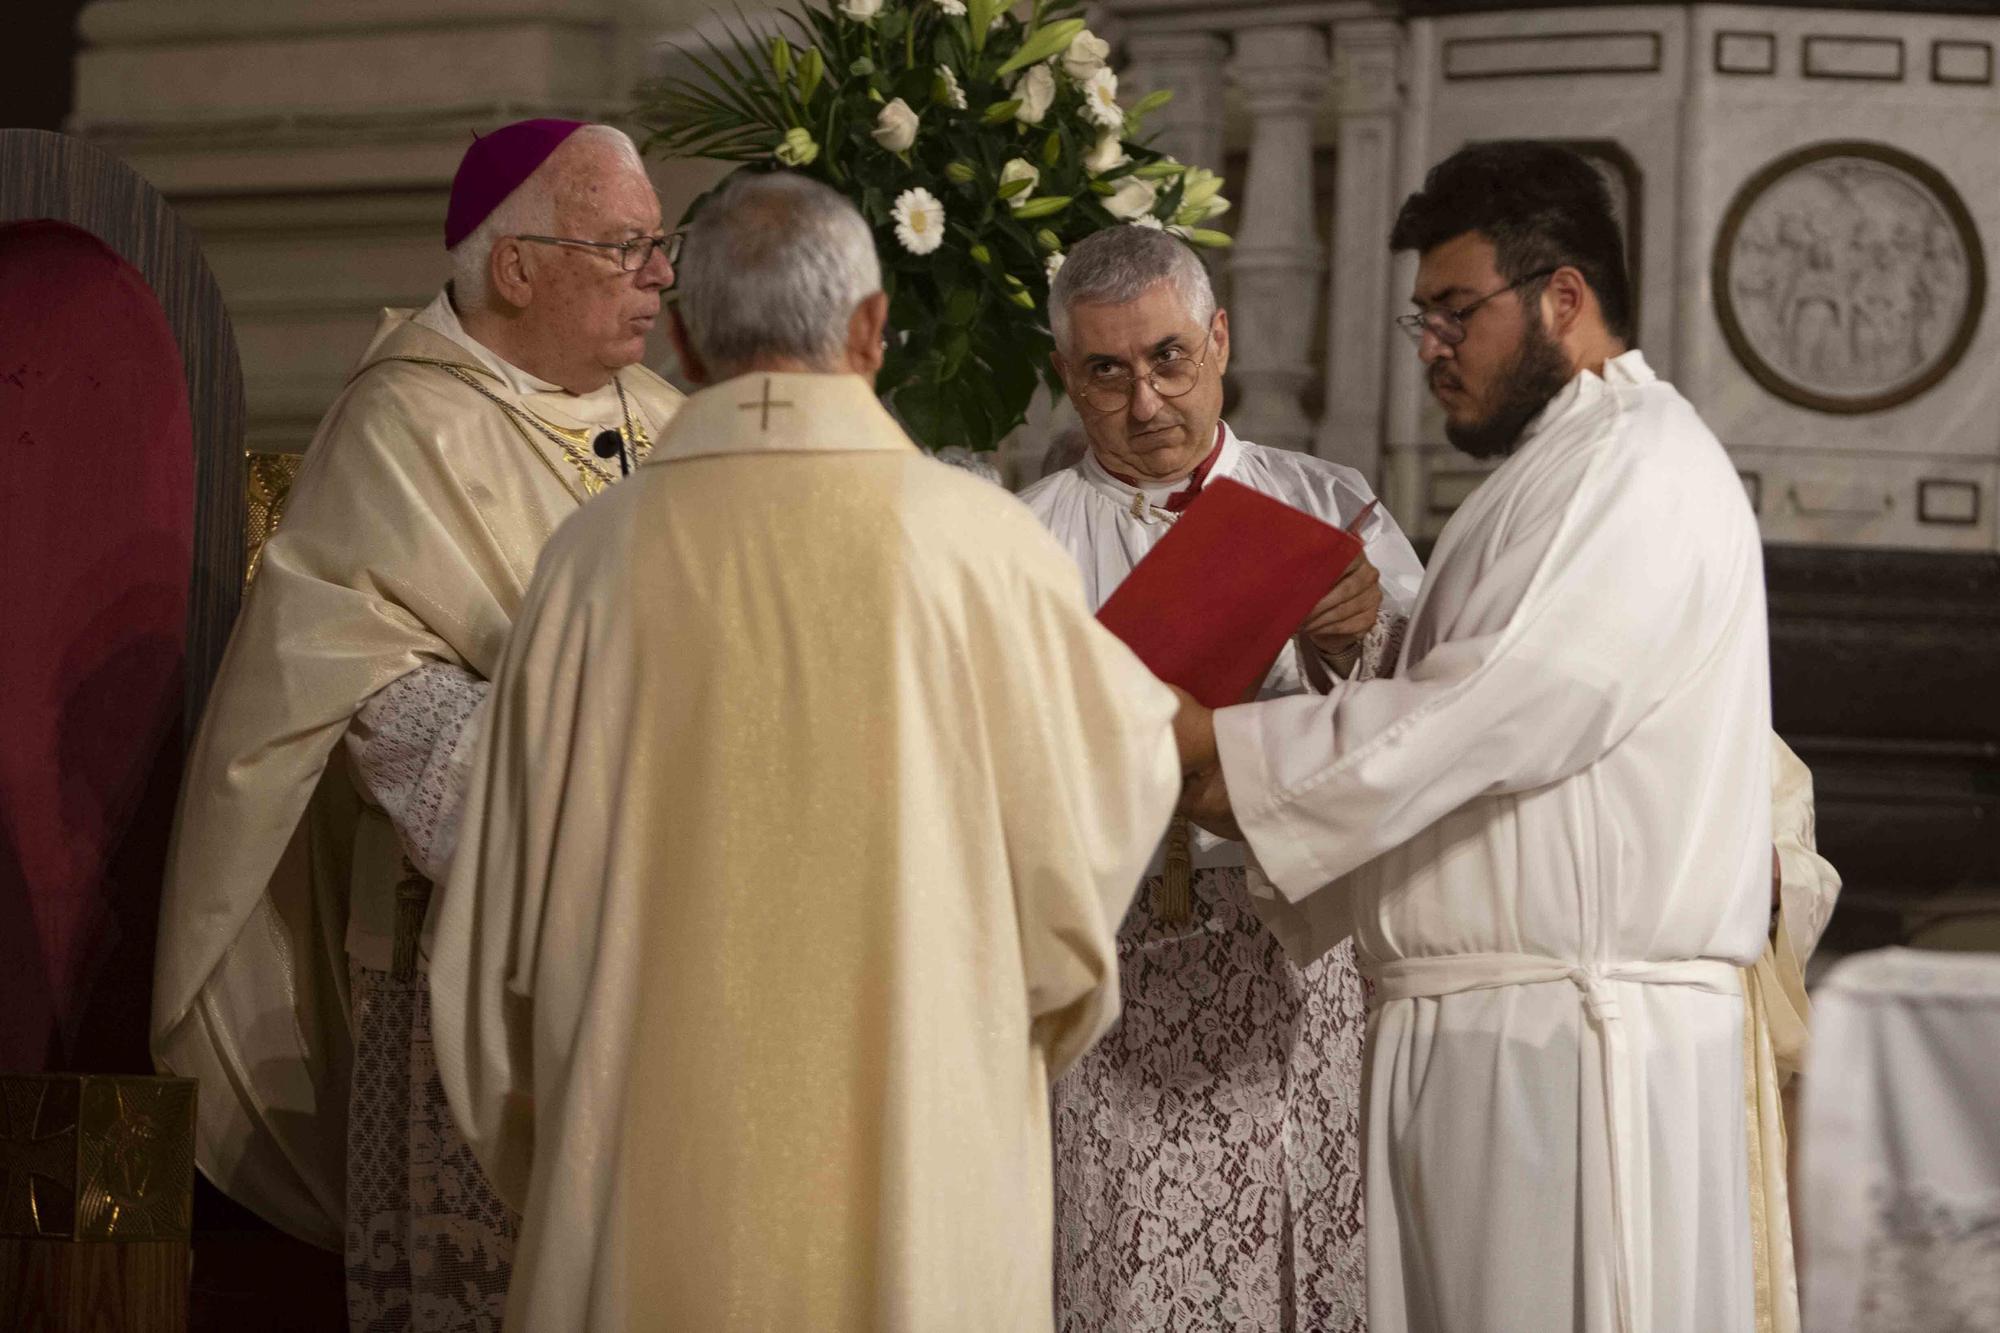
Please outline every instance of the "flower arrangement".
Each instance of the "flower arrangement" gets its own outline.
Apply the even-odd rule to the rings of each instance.
[[[764,34],[743,19],[715,49],[682,51],[692,72],[642,87],[637,120],[651,131],[646,150],[739,162],[751,169],[789,167],[824,181],[852,199],[877,235],[893,334],[877,388],[926,445],[991,449],[1023,420],[1040,379],[1056,387],[1046,315],[1047,290],[1070,245],[1105,226],[1169,227],[1197,246],[1227,246],[1230,237],[1204,225],[1228,209],[1215,172],[1179,163],[1136,140],[1143,117],[1169,100],[1165,90],[1122,106],[1108,43],[1088,31],[1073,0],[1034,0],[1010,10],[1003,0],[834,0],[833,6],[783,14],[784,31]]]

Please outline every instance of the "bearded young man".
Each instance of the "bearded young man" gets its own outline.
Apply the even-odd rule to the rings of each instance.
[[[1755,1324],[1744,1123],[1742,968],[1759,959],[1771,906],[1771,753],[1761,546],[1734,467],[1692,408],[1631,349],[1630,299],[1619,234],[1601,181],[1578,156],[1546,144],[1500,143],[1467,148],[1436,167],[1399,215],[1392,244],[1419,252],[1411,330],[1455,444],[1505,461],[1449,522],[1432,557],[1393,679],[1338,682],[1328,697],[1278,699],[1216,711],[1206,743],[1194,721],[1188,808],[1206,826],[1242,833],[1272,885],[1263,909],[1303,957],[1349,933],[1373,990],[1367,1137],[1369,1322],[1374,1333],[1490,1328],[1747,1333]]]
[[[1246,896],[1243,846],[1178,825],[1118,933],[1122,1018],[1055,1088],[1058,1319],[1066,1333],[1223,1328],[1270,1333],[1351,1333],[1363,1326],[1359,1103],[1365,998],[1348,946],[1301,965],[1289,960]],[[1106,600],[1208,481],[1227,477],[1342,527],[1359,521],[1366,554],[1328,594],[1267,674],[1263,694],[1302,693],[1311,679],[1367,678],[1394,656],[1393,639],[1412,605],[1422,570],[1408,542],[1356,470],[1240,439],[1220,418],[1231,331],[1195,251],[1163,231],[1119,226],[1078,243],[1054,281],[1050,307],[1057,366],[1089,439],[1085,456],[1022,494],[1079,565],[1092,607]]]
[[[504,1302],[515,1226],[449,1121],[434,1065],[418,936],[431,890],[452,861],[465,770],[485,714],[483,702],[542,543],[558,524],[646,455],[681,396],[638,362],[674,270],[657,199],[631,141],[611,127],[541,119],[504,126],[473,143],[455,176],[444,230],[453,280],[424,311],[389,311],[309,448],[280,530],[266,545],[188,762],[163,900],[153,1046],[161,1068],[202,1078],[197,1155],[203,1170],[225,1191],[293,1234],[346,1253],[351,1328],[489,1329]]]

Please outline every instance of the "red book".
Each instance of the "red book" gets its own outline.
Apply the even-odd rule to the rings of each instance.
[[[1358,537],[1240,484],[1223,478],[1210,483],[1100,609],[1098,618],[1134,651],[1160,679],[1180,687],[1211,709],[1237,703],[1264,673],[1319,600],[1331,589],[1362,549]]]

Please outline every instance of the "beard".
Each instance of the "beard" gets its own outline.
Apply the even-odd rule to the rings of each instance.
[[[1446,433],[1451,445],[1477,460],[1511,455],[1524,428],[1568,382],[1574,372],[1560,346],[1544,332],[1537,313],[1531,307],[1514,363],[1499,375],[1500,399],[1482,419],[1462,424],[1447,420]]]

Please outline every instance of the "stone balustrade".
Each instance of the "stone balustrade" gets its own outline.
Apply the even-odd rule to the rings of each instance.
[[[1395,306],[1385,237],[1405,187],[1401,124],[1407,113],[1402,84],[1407,27],[1397,5],[1382,3],[1256,3],[1199,6],[1182,0],[1111,0],[1096,19],[1121,45],[1126,80],[1142,90],[1169,86],[1177,96],[1152,122],[1162,145],[1183,160],[1221,169],[1233,148],[1246,152],[1241,181],[1232,179],[1237,210],[1221,222],[1237,240],[1218,268],[1228,288],[1234,338],[1230,373],[1237,395],[1231,421],[1246,438],[1329,457],[1381,478],[1391,358],[1400,350],[1388,330]],[[1316,201],[1331,194],[1331,227],[1316,216]],[[1331,182],[1316,179],[1330,160]],[[1323,334],[1324,357],[1313,355]]]

